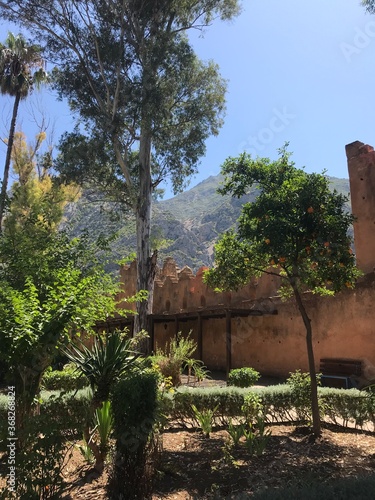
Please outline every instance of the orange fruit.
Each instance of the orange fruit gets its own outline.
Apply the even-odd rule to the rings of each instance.
[[[307,212],[310,214],[312,214],[314,212],[314,208],[310,206],[310,207],[307,208]]]
[[[265,242],[268,246],[270,244],[270,240],[268,237],[266,240],[265,238]]]

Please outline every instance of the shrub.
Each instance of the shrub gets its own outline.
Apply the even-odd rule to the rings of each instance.
[[[49,390],[58,390],[69,391],[78,390],[88,386],[89,382],[87,378],[78,372],[75,367],[70,364],[64,366],[63,370],[49,370],[45,372],[42,378],[41,385],[42,389]]]
[[[298,423],[300,418],[296,413],[294,395],[292,388],[287,384],[251,389],[230,387],[222,388],[207,388],[203,389],[183,388],[177,389],[174,395],[166,394],[171,419],[181,426],[189,427],[195,418],[190,405],[195,405],[199,411],[206,409],[212,410],[217,407],[215,414],[215,423],[227,426],[231,418],[243,415],[244,404],[247,396],[251,394],[260,397],[263,408],[262,415],[267,423]],[[359,429],[371,422],[375,426],[375,394],[364,392],[354,389],[319,388],[318,394],[320,407],[324,407],[327,420],[337,425],[346,426],[353,422]],[[255,396],[250,396],[253,400]]]
[[[177,388],[181,383],[181,374],[183,366],[187,363],[195,351],[197,346],[196,342],[190,338],[191,333],[190,331],[187,337],[183,337],[181,332],[179,332],[176,338],[172,339],[168,347],[164,351],[161,349],[157,349],[156,355],[152,357],[153,366],[159,369],[164,378],[171,378],[173,385]]]
[[[135,369],[141,369],[143,365],[137,361],[141,354],[133,350],[134,343],[133,339],[128,339],[124,333],[116,331],[105,335],[105,336],[98,334],[94,339],[93,345],[89,348],[82,343],[76,345],[72,345],[63,351],[66,356],[89,381],[90,385],[94,392],[93,402],[93,406],[100,406],[101,403],[108,400],[110,391],[116,382],[125,374]]]
[[[246,395],[244,399],[244,403],[241,408],[245,421],[248,425],[252,425],[258,418],[263,416],[264,409],[260,395],[252,392],[251,392]]]
[[[73,439],[82,434],[82,430],[91,416],[91,407],[92,393],[87,387],[79,391],[67,393],[51,392],[41,392],[40,414],[55,420],[60,427],[64,432],[67,438]]]
[[[227,385],[231,386],[242,387],[250,387],[254,385],[258,381],[260,377],[260,373],[252,368],[248,368],[243,368],[230,370],[229,374],[228,379]]]
[[[319,400],[323,402],[326,418],[333,424],[346,427],[350,424],[354,424],[356,428],[361,428],[367,423],[372,423],[375,430],[375,394],[370,392],[353,389],[348,390],[344,389],[326,388],[319,388]]]
[[[152,459],[158,450],[155,438],[155,430],[158,406],[158,397],[157,393],[158,379],[157,375],[152,370],[142,373],[133,373],[128,377],[119,381],[116,385],[111,396],[114,425],[114,436],[116,440],[116,447],[112,467],[109,474],[109,481],[107,487],[108,498],[127,498],[135,500],[144,500],[150,498],[152,491],[152,484],[153,472]]]
[[[292,372],[286,382],[291,389],[293,402],[297,416],[297,420],[301,422],[312,423],[311,396],[311,392],[310,373],[301,373],[300,369],[294,372]],[[319,408],[322,419],[323,416],[323,407],[320,400]],[[321,374],[316,374],[318,387],[320,384]]]
[[[227,425],[229,421],[230,417],[235,417],[241,415],[245,396],[249,391],[249,389],[228,387],[222,388],[217,388],[181,388],[176,391],[174,395],[169,395],[165,396],[172,399],[171,418],[177,423],[185,427],[191,426],[191,420],[195,420],[194,412],[192,410],[192,405],[196,406],[199,412],[208,409],[213,411],[216,407],[215,416],[215,425]]]
[[[57,421],[54,416],[44,413],[44,414],[33,416],[26,420],[24,429],[18,432],[23,444],[21,449],[17,451],[17,475],[16,490],[17,498],[21,500],[26,500],[53,499],[61,497],[64,486],[64,479],[63,470],[66,465],[70,455],[72,447],[66,448],[66,436],[64,430],[64,425],[61,420]]]

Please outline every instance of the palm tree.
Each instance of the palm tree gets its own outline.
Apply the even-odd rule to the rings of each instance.
[[[16,36],[9,32],[4,45],[0,43],[0,90],[1,94],[14,97],[13,111],[9,133],[3,179],[0,196],[0,233],[2,228],[2,222],[5,206],[6,196],[15,128],[20,100],[26,98],[36,85],[38,86],[47,79],[47,74],[45,71],[45,63],[41,55],[41,50],[39,46],[35,45],[29,45],[23,36],[20,34]]]

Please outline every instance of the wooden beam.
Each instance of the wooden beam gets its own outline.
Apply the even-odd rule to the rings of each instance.
[[[203,333],[202,322],[202,318],[201,314],[198,314],[198,323],[197,327],[198,341],[197,340],[198,347],[197,345],[198,351],[198,358],[199,360],[203,360]]]
[[[154,322],[151,314],[148,317],[148,331],[150,338],[150,352],[153,353],[154,351]]]
[[[226,376],[228,381],[229,371],[231,370],[232,358],[232,349],[231,336],[232,338],[231,331],[231,319],[232,315],[230,310],[227,310],[226,313]]]
[[[176,314],[175,319],[175,338],[177,341],[179,329],[179,318]]]

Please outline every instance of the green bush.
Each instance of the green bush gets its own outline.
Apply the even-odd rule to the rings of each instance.
[[[356,428],[361,428],[368,423],[372,423],[375,430],[375,394],[370,392],[353,389],[348,390],[323,387],[319,389],[319,399],[324,406],[326,419],[333,424],[346,427],[350,424],[354,424]]]
[[[39,410],[41,416],[55,420],[57,425],[64,431],[66,438],[75,438],[82,435],[82,429],[90,415],[90,404],[92,397],[91,392],[87,387],[78,391],[61,394],[61,391],[42,391],[40,395],[40,406]],[[0,395],[0,448],[3,452],[6,445],[7,429],[7,395]]]
[[[78,391],[71,392],[62,394],[58,392],[41,392],[40,414],[48,416],[56,421],[60,427],[64,430],[66,437],[73,438],[82,436],[82,430],[85,425],[91,416],[91,406],[92,394],[90,388],[85,388]]]
[[[116,440],[116,447],[107,487],[108,498],[127,498],[135,500],[146,500],[152,496],[153,462],[154,454],[159,450],[155,439],[156,421],[158,413],[158,375],[151,370],[143,373],[134,373],[119,381],[114,388],[111,397],[114,426],[114,436]]]
[[[163,397],[168,399],[167,406],[170,410],[170,418],[183,427],[189,427],[194,420],[194,414],[190,406],[195,405],[199,411],[206,409],[212,410],[217,407],[215,414],[215,424],[227,426],[231,418],[243,415],[243,409],[247,394],[254,394],[260,396],[263,409],[262,413],[267,423],[300,423],[300,416],[296,414],[296,403],[293,390],[288,384],[280,384],[280,385],[249,389],[232,387],[220,388],[180,388],[173,394],[167,394]],[[351,423],[360,429],[370,422],[375,426],[375,394],[354,389],[350,390],[318,387],[319,405],[324,408],[326,420],[334,424],[346,427]]]
[[[260,373],[252,368],[248,368],[244,367],[246,368],[234,369],[230,370],[227,385],[230,386],[242,387],[243,388],[252,386],[258,381],[260,377]]]
[[[43,376],[41,383],[41,387],[46,390],[58,390],[69,391],[78,390],[88,386],[89,382],[87,378],[78,372],[75,367],[70,364],[65,366],[63,370],[56,370],[46,371]]]
[[[22,449],[17,451],[17,475],[16,490],[17,498],[21,500],[27,500],[52,499],[61,498],[64,487],[64,479],[63,470],[66,465],[72,449],[66,447],[66,437],[64,426],[61,421],[56,420],[53,416],[45,414],[33,416],[26,421],[25,427],[18,435],[23,444]]]
[[[224,388],[180,388],[172,395],[169,394],[165,396],[172,399],[171,418],[179,424],[186,427],[190,426],[195,417],[192,407],[193,404],[199,411],[216,409],[215,414],[215,423],[221,425],[226,425],[229,421],[230,417],[235,417],[241,414],[245,396],[249,393],[249,389],[228,387]]]
[[[183,368],[186,363],[192,356],[196,349],[197,344],[194,340],[190,338],[191,331],[187,337],[183,337],[181,332],[179,332],[176,338],[172,339],[168,346],[165,350],[157,349],[155,356],[151,357],[153,366],[160,371],[164,378],[169,378],[172,382],[173,386],[178,387],[181,383],[181,373]]]

